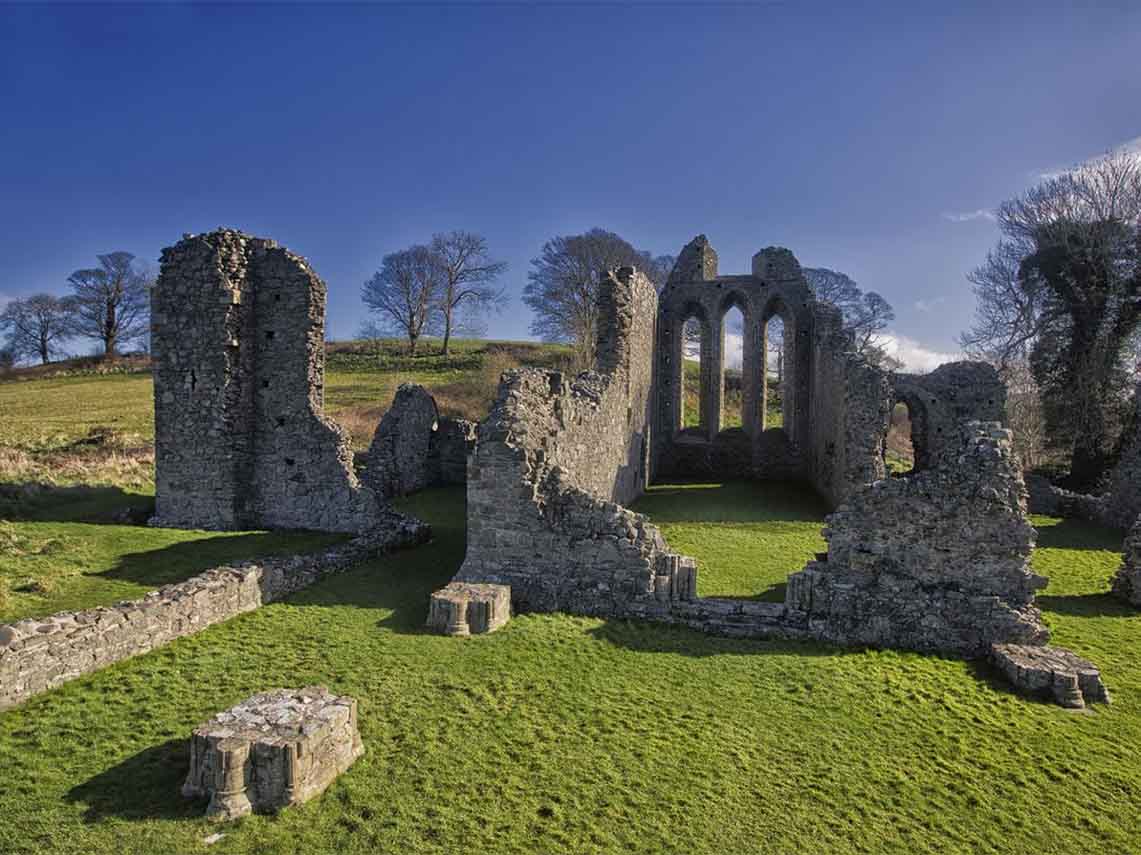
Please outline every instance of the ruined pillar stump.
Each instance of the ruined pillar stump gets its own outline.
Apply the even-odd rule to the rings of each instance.
[[[464,636],[494,632],[510,620],[511,586],[495,584],[452,582],[431,595],[428,626],[435,631],[445,635]]]
[[[325,687],[316,686],[299,690],[283,689],[259,694],[221,713],[194,730],[192,738],[190,771],[181,791],[185,797],[210,796],[206,816],[219,820],[231,820],[252,812],[272,812],[293,804],[300,804],[319,794],[365,752],[357,728],[356,700],[331,694]]]
[[[1012,644],[994,644],[991,649],[991,660],[1004,674],[1018,692],[1026,695],[1050,698],[1063,707],[1081,709],[1089,702],[1109,702],[1109,695],[1101,679],[1099,669],[1092,663],[1063,648]]]

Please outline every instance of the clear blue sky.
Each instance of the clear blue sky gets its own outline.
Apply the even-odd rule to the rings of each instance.
[[[358,290],[385,253],[453,227],[481,231],[510,268],[504,282],[514,301],[489,329],[495,337],[527,337],[529,315],[518,299],[531,259],[549,236],[603,226],[656,253],[674,252],[699,231],[709,235],[727,273],[746,271],[752,253],[769,243],[787,245],[805,265],[837,267],[887,297],[898,310],[894,331],[931,350],[951,351],[973,308],[964,276],[998,236],[981,211],[1028,186],[1040,172],[1076,162],[1141,136],[1141,4],[1013,4],[840,4],[805,9],[792,3],[756,7],[590,6],[0,6],[0,246],[5,262],[0,299],[65,288],[66,276],[99,253],[124,248],[151,262],[182,234],[227,225],[274,238],[309,258],[330,286],[330,332],[350,336],[363,314]]]

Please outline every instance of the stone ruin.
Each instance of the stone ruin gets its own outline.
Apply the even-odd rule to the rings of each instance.
[[[467,460],[475,443],[476,424],[466,420],[440,417],[434,398],[420,385],[405,382],[398,389],[391,405],[379,423],[369,448],[363,482],[384,498],[407,495],[431,486],[465,483]]]
[[[610,272],[600,284],[600,318],[595,367],[572,379],[550,370],[522,369],[505,373],[468,465],[468,553],[452,584],[434,596],[429,624],[441,632],[457,626],[466,603],[502,597],[509,590],[512,609],[659,620],[735,637],[807,639],[994,658],[1022,689],[1038,693],[1044,672],[1068,689],[1083,686],[1089,701],[1109,697],[1080,658],[1051,647],[1033,596],[1046,582],[1028,569],[1035,534],[1026,516],[1026,489],[1002,420],[1006,392],[994,369],[982,363],[954,362],[922,377],[877,369],[855,354],[835,308],[817,303],[790,251],[773,247],[756,254],[749,276],[718,276],[714,250],[701,235],[685,248],[660,298],[646,278],[629,267]],[[696,561],[671,551],[657,528],[625,506],[639,496],[652,478],[739,477],[806,479],[835,509],[828,522],[829,551],[790,578],[784,604],[697,597]],[[724,313],[733,306],[744,314],[743,427],[720,430],[724,383]],[[765,423],[765,322],[780,313],[785,329],[784,425],[770,429]],[[686,429],[682,417],[684,326],[691,317],[700,321],[702,344],[701,425]],[[905,478],[885,478],[884,452],[890,412],[899,401],[910,409],[917,468]],[[456,634],[480,631],[469,624]]]
[[[1131,526],[1123,545],[1123,561],[1112,582],[1112,592],[1121,599],[1134,606],[1141,607],[1141,516]]]
[[[233,820],[252,812],[267,813],[307,801],[320,793],[365,752],[357,726],[357,704],[353,698],[332,695],[325,687],[316,686],[298,690],[283,689],[259,694],[219,714],[194,730],[190,744],[190,769],[181,792],[186,798],[209,797],[206,815],[214,820]]]
[[[429,625],[456,636],[489,632],[503,626],[516,610],[659,620],[732,637],[816,640],[990,657],[1023,692],[1049,692],[1062,703],[1108,699],[1092,664],[1051,647],[1033,596],[1045,581],[1028,570],[1035,534],[1026,517],[1026,488],[1003,427],[1004,389],[993,369],[981,363],[955,362],[922,376],[882,371],[855,354],[836,309],[816,301],[791,251],[770,247],[754,256],[751,275],[719,276],[716,253],[702,235],[686,246],[662,294],[632,267],[609,272],[601,279],[595,367],[574,377],[538,368],[505,372],[492,410],[479,426],[442,420],[430,395],[414,385],[403,385],[374,436],[363,485],[357,481],[344,432],[322,415],[324,285],[302,259],[271,242],[223,229],[167,248],[154,298],[156,429],[156,524],[218,528],[303,528],[367,533],[352,552],[423,542],[428,529],[390,509],[384,498],[465,478],[467,485],[467,553],[453,582],[432,596]],[[695,559],[672,552],[658,528],[627,508],[654,478],[741,477],[808,481],[833,507],[825,532],[830,550],[790,577],[784,603],[698,597]],[[743,314],[742,427],[722,430],[725,312],[735,306]],[[766,425],[765,321],[780,314],[785,326],[784,424]],[[701,424],[687,429],[682,420],[683,326],[697,318],[703,340]],[[901,401],[909,407],[917,468],[905,477],[886,478],[884,455],[890,412]],[[161,629],[186,601],[183,590],[159,593],[155,633],[94,663],[122,658],[193,630],[194,621],[179,620],[177,633]],[[33,652],[18,629],[10,629],[0,665],[22,672]],[[265,601],[264,594],[229,596],[217,619]],[[193,581],[209,587],[263,578],[254,570]],[[1117,587],[1128,597],[1136,590],[1136,554],[1124,566]],[[75,674],[21,685],[11,704]],[[63,633],[102,619],[78,614],[48,627]],[[283,578],[278,590],[296,590],[324,570]],[[37,673],[57,674],[52,662],[36,660]]]
[[[383,524],[383,515],[376,494],[360,485],[354,472],[348,438],[337,424],[323,415],[325,285],[304,259],[271,241],[224,228],[207,234],[190,236],[162,252],[161,272],[152,295],[152,337],[155,395],[155,514],[152,525],[212,529],[304,529],[361,533]]]

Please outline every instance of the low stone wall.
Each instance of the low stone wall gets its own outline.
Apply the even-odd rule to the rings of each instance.
[[[1055,485],[1043,476],[1031,474],[1025,477],[1028,495],[1028,508],[1030,513],[1056,517],[1079,519],[1101,524],[1108,524],[1107,515],[1107,497],[1073,492]]]
[[[0,625],[0,709],[14,706],[34,695],[114,663],[141,654],[308,587],[326,575],[336,573],[377,554],[425,541],[430,533],[425,524],[395,512],[388,512],[381,530],[316,553],[215,567],[178,584],[166,586],[132,602],[75,612],[64,612],[40,619],[27,619],[12,625]]]

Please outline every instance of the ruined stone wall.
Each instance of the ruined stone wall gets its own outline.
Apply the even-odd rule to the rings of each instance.
[[[1138,517],[1130,528],[1123,544],[1123,561],[1113,579],[1111,590],[1118,597],[1134,606],[1141,607],[1141,517]]]
[[[843,330],[840,312],[828,304],[816,304],[811,368],[812,375],[809,423],[810,447],[810,480],[817,492],[835,507],[860,487],[886,477],[883,449],[891,407],[889,382],[885,373],[869,364],[853,352],[851,339]]]
[[[517,609],[606,615],[625,613],[628,601],[667,593],[677,575],[680,558],[669,553],[658,530],[642,517],[621,506],[639,496],[645,484],[656,293],[646,278],[626,267],[603,281],[596,369],[569,381],[557,372],[526,368],[505,373],[491,414],[480,424],[478,441],[468,469],[468,540],[465,560],[456,581],[508,584]]]
[[[786,600],[787,620],[810,630],[815,637],[845,645],[873,645],[976,656],[988,654],[991,643],[1044,644],[1049,635],[1034,604],[1035,591],[1047,583],[1028,568],[1035,535],[1025,512],[1025,491],[1009,433],[998,423],[969,422],[959,427],[956,444],[946,444],[928,468],[906,477],[885,479],[853,493],[829,518],[824,534],[829,544],[827,556],[790,577]]]
[[[110,607],[59,613],[46,618],[24,620],[12,625],[0,625],[0,709],[11,707],[36,694],[128,658],[134,657],[303,589],[327,575],[342,571],[374,555],[427,540],[428,527],[406,516],[389,511],[376,531],[314,554],[260,560],[213,568],[178,584],[168,585],[137,600]]]
[[[956,446],[959,441],[959,427],[964,421],[1001,421],[1005,420],[1006,388],[994,367],[984,362],[960,361],[942,365],[926,375],[894,373],[891,378],[893,402],[903,402],[908,406],[912,427],[912,440],[915,451],[915,469],[922,469],[939,456],[946,445]]]
[[[347,435],[323,414],[325,285],[304,260],[269,240],[221,229],[207,235],[189,236],[163,252],[161,272],[152,297],[156,440],[156,525],[214,529],[291,528],[360,532],[376,524],[381,512],[375,495],[356,482]]]
[[[1125,437],[1118,461],[1108,475],[1103,520],[1107,525],[1128,530],[1141,513],[1141,386],[1135,394],[1134,404],[1138,411],[1134,416],[1129,435]]]
[[[476,424],[464,420],[440,418],[435,400],[424,387],[413,383],[403,383],[399,387],[392,403],[377,426],[367,456],[364,483],[379,495],[385,497],[408,495],[433,485],[466,483],[467,459],[474,447]]]

